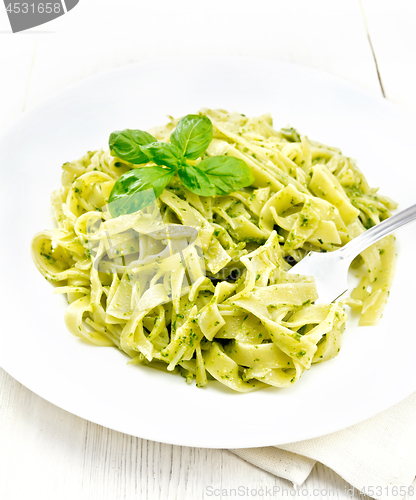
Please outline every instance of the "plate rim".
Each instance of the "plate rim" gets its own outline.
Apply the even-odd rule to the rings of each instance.
[[[228,57],[207,56],[190,58],[185,56],[176,56],[174,57],[164,57],[140,61],[103,70],[78,80],[52,93],[15,117],[0,133],[0,143],[9,134],[21,124],[44,108],[49,106],[53,101],[68,93],[84,86],[91,82],[101,79],[106,79],[110,75],[148,66],[159,66],[165,62],[184,61],[191,61],[200,64],[205,60],[211,63],[230,62]],[[231,58],[233,64],[267,63],[279,67],[293,68],[304,73],[322,77],[326,80],[337,82],[384,105],[399,113],[414,125],[414,117],[406,110],[371,90],[347,79],[324,71],[295,63],[281,61],[270,58],[263,58],[239,56]],[[415,389],[397,391],[396,396],[389,399],[389,402],[375,405],[374,410],[368,412],[367,416],[349,420],[349,425],[332,424],[327,426],[328,431],[318,433],[305,430],[299,433],[299,437],[295,440],[284,441],[278,444],[293,443],[333,433],[355,425],[376,415],[397,404],[411,394]],[[79,417],[122,433],[126,433],[122,426],[103,424],[95,419],[91,419],[67,407],[64,402],[56,403],[43,394],[42,390],[32,388],[31,382],[11,367],[10,368],[0,352],[0,366],[13,378],[43,399],[56,406]],[[144,427],[139,437],[136,433],[130,435],[151,440],[176,445],[220,449],[225,447],[239,449],[237,448],[271,446],[270,441],[256,444],[249,439],[242,444],[230,444],[207,446],[205,442],[186,444],[183,440],[167,438],[158,439],[154,432],[148,432],[148,427]]]

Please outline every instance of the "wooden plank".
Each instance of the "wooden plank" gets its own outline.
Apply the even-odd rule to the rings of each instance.
[[[386,97],[390,100],[406,108],[411,112],[416,113],[416,32],[415,28],[416,18],[416,3],[412,0],[397,0],[393,2],[386,0],[361,0],[367,23],[369,35],[372,43]]]
[[[93,424],[57,408],[25,388],[0,369],[1,404],[0,413],[0,498],[15,500],[111,500],[127,499],[152,500],[195,500],[211,498],[228,498],[233,495],[232,491],[244,491],[247,497],[247,489],[273,492],[273,488],[279,488],[273,498],[291,497],[294,493],[292,484],[254,467],[226,450],[215,450],[174,446],[136,438]],[[318,463],[296,496],[325,500],[354,498],[364,500],[368,498],[355,491],[340,477],[328,468]]]
[[[10,121],[17,116],[25,109],[26,105],[27,91],[29,86],[35,55],[37,36],[35,35],[24,36],[20,35],[14,35],[4,32],[0,34],[0,59],[2,71],[0,82],[1,107],[0,120],[0,131],[9,124]]]
[[[199,4],[191,0],[148,2],[118,1],[116,9],[113,0],[89,0],[59,19],[60,32],[54,35],[39,37],[37,54],[28,96],[28,104],[34,103],[66,85],[102,70],[146,59],[176,55],[200,56],[204,55],[251,56],[275,59],[306,65],[344,77],[379,93],[379,87],[374,62],[368,41],[360,7],[359,0],[317,0],[313,2],[306,0],[287,1],[283,0],[259,0],[254,3],[247,0],[214,0]]]

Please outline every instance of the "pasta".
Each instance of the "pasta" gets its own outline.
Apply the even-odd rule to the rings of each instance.
[[[389,216],[397,204],[370,187],[352,159],[343,155],[339,149],[310,140],[292,128],[274,129],[270,115],[251,118],[221,110],[204,109],[199,113],[212,121],[214,135],[202,159],[222,155],[244,160],[254,175],[254,183],[224,196],[201,196],[187,189],[175,174],[158,199],[150,190],[150,203],[135,212],[113,217],[107,202],[116,180],[136,166],[103,150],[89,152],[79,160],[63,164],[62,187],[52,194],[52,207],[58,228],[38,233],[33,239],[32,252],[36,265],[45,278],[56,285],[55,293],[66,294],[69,305],[65,313],[65,323],[71,333],[100,346],[115,346],[132,358],[130,363],[146,365],[180,374],[189,382],[195,379],[199,388],[214,379],[236,391],[246,392],[269,386],[289,387],[313,364],[328,361],[338,354],[347,317],[346,304],[360,311],[360,325],[374,325],[380,320],[393,279],[395,258],[394,239],[391,235],[364,251],[352,264],[363,277],[349,298],[330,304],[316,304],[317,293],[313,278],[286,272],[310,251],[331,252]],[[172,118],[168,124],[151,131],[158,140],[167,142],[178,121]]]

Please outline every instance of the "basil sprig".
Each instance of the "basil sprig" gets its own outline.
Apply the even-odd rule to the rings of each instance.
[[[187,115],[179,121],[175,129],[172,133],[170,139],[172,144],[174,144],[181,150],[184,157],[190,160],[194,160],[200,157],[208,147],[213,137],[213,128],[210,119],[205,116],[193,115]]]
[[[159,197],[174,175],[175,171],[157,166],[157,167],[133,169],[120,176],[110,195],[109,202],[109,209],[112,216],[115,217],[135,212],[147,206],[153,202],[155,198]]]
[[[157,139],[145,131],[125,129],[126,130],[113,132],[110,136],[109,141],[110,152],[114,156],[134,164],[142,164],[147,162],[148,160],[147,156],[143,153],[141,147],[145,145],[157,142]]]
[[[201,161],[197,166],[207,176],[217,195],[226,195],[250,184],[254,181],[254,177],[252,171],[243,160],[234,157],[224,156],[214,156]]]
[[[226,156],[216,156],[205,159],[196,164],[189,163],[200,158],[209,146],[213,136],[212,122],[206,116],[188,115],[179,121],[170,138],[170,143],[158,141],[150,134],[144,131],[128,129],[112,133],[109,140],[111,155],[140,166],[151,161],[157,166],[143,166],[130,170],[119,177],[112,190],[109,199],[111,215],[116,216],[135,212],[150,203],[148,192],[152,188],[157,199],[165,188],[176,172],[184,186],[189,190],[201,196],[225,195],[249,185],[254,181],[254,176],[246,163],[238,158]]]

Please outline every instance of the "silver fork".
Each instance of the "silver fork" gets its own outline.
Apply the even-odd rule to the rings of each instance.
[[[314,276],[316,283],[319,298],[317,302],[331,303],[348,290],[347,275],[349,267],[353,259],[364,250],[384,237],[390,234],[399,228],[415,220],[416,220],[416,205],[413,205],[408,208],[387,219],[358,236],[336,251],[323,253],[319,252],[310,252],[298,263],[288,271],[291,273]]]

